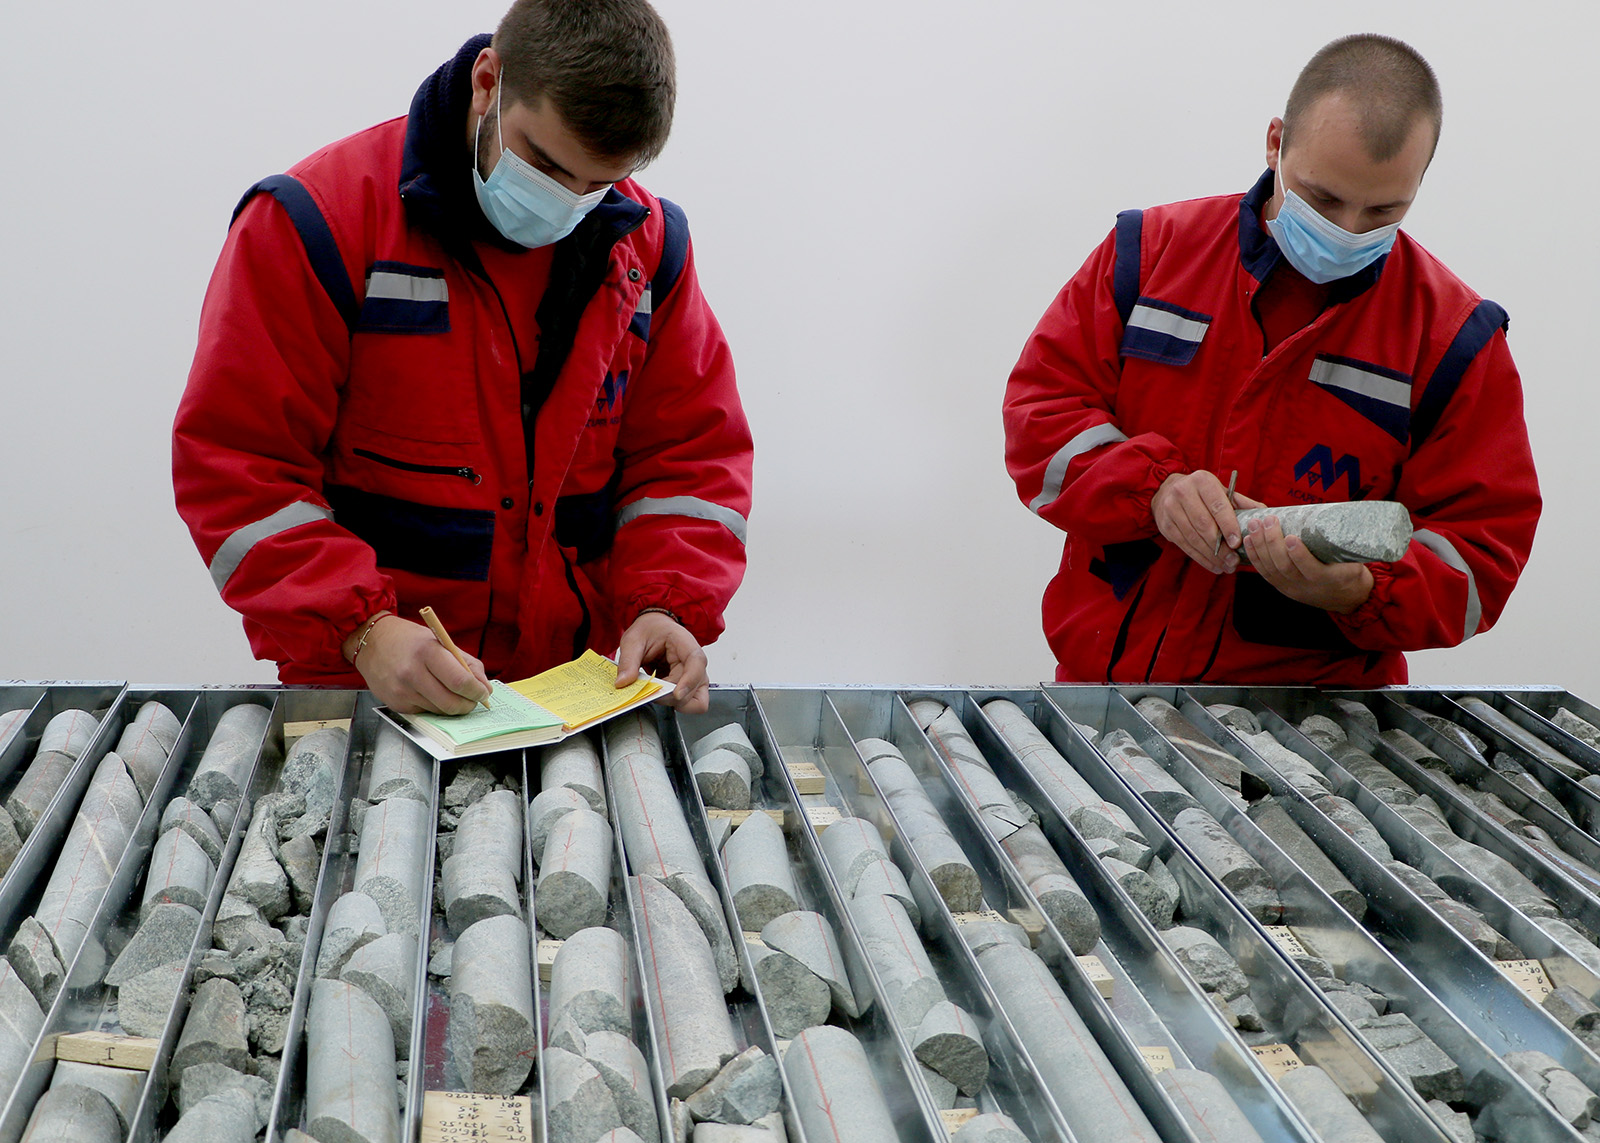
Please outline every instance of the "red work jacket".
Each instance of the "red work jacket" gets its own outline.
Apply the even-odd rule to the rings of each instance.
[[[477,38],[421,88],[409,114],[336,143],[253,189],[240,206],[205,299],[197,354],[174,428],[174,480],[178,507],[226,602],[241,612],[256,656],[277,660],[284,682],[362,685],[339,646],[370,614],[388,607],[408,616],[430,604],[461,646],[483,658],[491,674],[521,678],[593,647],[608,654],[641,608],[669,608],[703,644],[722,632],[722,612],[743,576],[753,454],[726,341],[699,287],[682,212],[630,181],[620,184],[548,258],[550,280],[537,307],[538,345],[517,347],[511,315],[476,251],[494,237],[473,200],[464,132],[470,63],[487,37]]]
[[[1273,185],[1270,170],[1250,192],[1127,212],[1040,320],[1009,380],[1004,406],[1008,469],[1025,504],[1067,534],[1063,559],[1043,598],[1044,625],[1061,681],[1285,683],[1370,687],[1406,681],[1405,650],[1458,644],[1495,622],[1528,558],[1541,502],[1523,418],[1520,382],[1505,341],[1505,311],[1475,294],[1404,232],[1385,259],[1331,287],[1330,303],[1315,320],[1268,351],[1251,303],[1282,257],[1259,217]],[[1403,560],[1372,564],[1372,596],[1349,616],[1291,602],[1251,571],[1215,577],[1158,534],[1149,504],[1164,479],[1175,473],[1238,469],[1238,491],[1271,505],[1369,499],[1397,500],[1409,507],[1416,532]]]

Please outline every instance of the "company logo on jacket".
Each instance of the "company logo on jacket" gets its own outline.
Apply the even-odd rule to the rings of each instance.
[[[1319,443],[1314,445],[1294,466],[1294,480],[1298,486],[1303,480],[1306,486],[1306,492],[1297,487],[1290,492],[1294,499],[1308,503],[1326,502],[1327,496],[1315,494],[1319,487],[1325,492],[1332,492],[1341,478],[1347,482],[1347,500],[1362,499],[1359,457],[1347,453],[1336,460],[1331,446]]]

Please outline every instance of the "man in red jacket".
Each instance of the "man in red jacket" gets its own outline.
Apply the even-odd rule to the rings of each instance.
[[[1398,228],[1421,184],[1438,139],[1442,113],[1438,84],[1424,59],[1400,41],[1365,34],[1336,41],[1312,57],[1267,133],[1267,171],[1248,193],[1128,212],[1046,311],[1010,377],[1004,405],[1008,468],[1029,508],[1068,534],[1063,560],[1043,599],[1045,628],[1062,681],[1286,683],[1368,686],[1405,682],[1404,650],[1458,644],[1494,623],[1526,562],[1541,507],[1517,375],[1506,344],[1504,310],[1478,296]],[[1273,520],[1242,533],[1223,484],[1236,471],[1239,507],[1387,498],[1407,505],[1416,531],[1406,556],[1393,563],[1322,564]]]
[[[591,649],[619,651],[620,685],[643,664],[660,664],[677,685],[679,706],[706,707],[706,644],[721,634],[723,610],[742,579],[753,453],[726,341],[700,290],[683,213],[630,178],[666,144],[675,99],[674,59],[666,28],[646,0],[517,0],[493,37],[476,37],[421,85],[407,115],[332,144],[252,188],[240,203],[204,303],[197,354],[174,427],[175,500],[225,601],[241,612],[255,654],[276,660],[285,683],[366,686],[396,709],[465,713],[486,692],[488,674],[522,678]],[[472,660],[464,669],[414,617],[429,604]]]

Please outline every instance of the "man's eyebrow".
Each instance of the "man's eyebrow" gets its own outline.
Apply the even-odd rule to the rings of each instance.
[[[572,173],[564,168],[552,158],[530,137],[524,135],[530,150],[538,162],[569,178],[577,178]]]
[[[1336,202],[1344,202],[1343,198],[1310,180],[1300,178],[1300,182],[1306,189],[1316,196]],[[1408,205],[1412,199],[1402,199],[1384,203],[1373,204],[1367,209],[1378,210],[1397,209]]]

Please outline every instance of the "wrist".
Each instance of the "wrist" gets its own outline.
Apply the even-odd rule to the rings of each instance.
[[[642,608],[635,614],[634,623],[649,614],[658,614],[683,627],[682,622],[675,613],[665,607],[651,606]]]
[[[1364,564],[1355,564],[1355,572],[1341,596],[1338,606],[1330,609],[1341,615],[1349,615],[1362,607],[1370,597],[1375,585],[1375,580],[1369,568]]]
[[[346,661],[354,666],[358,657],[367,644],[373,632],[381,620],[395,616],[394,612],[384,609],[371,616],[347,638],[341,646],[341,652]]]

